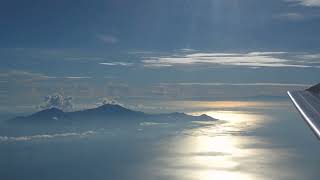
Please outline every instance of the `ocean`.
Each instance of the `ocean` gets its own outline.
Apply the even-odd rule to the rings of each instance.
[[[44,134],[14,137],[0,136],[0,179],[7,180],[23,179],[42,180],[58,180],[101,179],[120,180],[127,179],[134,180],[149,179],[162,180],[166,179],[177,180],[248,179],[317,179],[320,174],[318,170],[320,159],[318,155],[320,151],[320,143],[312,133],[288,100],[281,99],[277,100],[227,101],[165,101],[153,104],[153,111],[157,109],[155,104],[161,104],[161,111],[169,112],[178,111],[196,115],[204,113],[220,120],[203,122],[203,121],[163,123],[143,122],[136,126],[130,125],[126,126],[94,129],[89,129],[79,132],[70,131],[54,134]]]

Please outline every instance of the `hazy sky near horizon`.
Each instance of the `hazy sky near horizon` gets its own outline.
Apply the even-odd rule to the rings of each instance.
[[[0,82],[0,92],[1,112],[9,108],[16,109],[41,102],[44,96],[57,92],[69,96],[73,96],[81,102],[107,97],[118,99],[124,98],[139,99],[199,99],[232,98],[255,96],[283,96],[286,89],[304,88],[319,81],[320,65],[320,35],[320,0],[314,0],[205,0],[201,1],[187,0],[98,0],[90,1],[60,0],[56,1],[40,0],[25,1],[3,0],[0,7]]]

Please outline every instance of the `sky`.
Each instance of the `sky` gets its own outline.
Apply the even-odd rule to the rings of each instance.
[[[123,0],[94,0],[90,1],[74,0],[34,0],[30,1],[2,0],[0,7],[0,112],[11,111],[33,111],[49,95],[57,93],[69,97],[81,107],[91,105],[106,97],[122,101],[126,99],[135,100],[145,99],[150,100],[199,100],[272,96],[285,96],[286,90],[304,88],[317,83],[320,71],[320,35],[320,0],[270,0],[266,1],[252,0],[139,0],[135,1]]]

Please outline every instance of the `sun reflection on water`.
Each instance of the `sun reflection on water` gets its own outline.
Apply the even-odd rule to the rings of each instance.
[[[205,171],[199,174],[201,175],[197,176],[202,180],[244,180],[253,179],[250,176],[239,172],[221,171],[216,171],[212,170],[214,171]]]
[[[190,155],[189,156],[181,158],[180,161],[174,163],[182,164],[187,163],[196,169],[192,174],[192,179],[210,180],[213,179],[256,179],[255,175],[244,171],[241,169],[243,161],[240,160],[248,158],[249,159],[258,154],[257,149],[247,148],[243,148],[248,144],[254,143],[255,139],[242,135],[242,133],[246,132],[253,128],[257,127],[262,118],[260,115],[243,112],[223,111],[208,111],[204,112],[197,112],[192,114],[206,114],[218,119],[224,120],[226,122],[216,125],[210,125],[200,126],[196,128],[187,130],[189,134],[185,139],[178,144],[180,153],[182,151]]]

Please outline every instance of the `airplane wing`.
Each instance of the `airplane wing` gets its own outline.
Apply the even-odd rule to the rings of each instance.
[[[314,86],[303,91],[289,91],[287,92],[293,103],[303,118],[318,138],[320,139],[320,84],[318,84]]]

